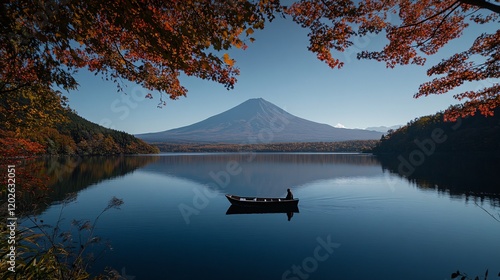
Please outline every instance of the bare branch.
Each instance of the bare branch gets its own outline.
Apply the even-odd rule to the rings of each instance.
[[[500,6],[498,5],[496,5],[491,2],[484,0],[461,0],[459,1],[463,3],[487,9],[496,13],[500,14]]]

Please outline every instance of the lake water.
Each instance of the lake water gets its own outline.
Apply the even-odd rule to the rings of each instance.
[[[450,279],[450,274],[458,269],[472,276],[481,275],[488,269],[495,277],[500,271],[500,223],[499,192],[498,165],[488,170],[476,171],[464,166],[467,171],[447,170],[447,164],[439,163],[428,172],[400,175],[392,168],[371,155],[352,154],[167,154],[144,156],[54,160],[46,160],[46,172],[51,176],[53,192],[46,208],[40,210],[39,217],[48,224],[55,223],[62,209],[63,225],[68,226],[72,219],[94,219],[114,196],[124,200],[120,210],[112,209],[103,214],[98,222],[95,234],[108,241],[112,247],[91,268],[98,273],[108,266],[116,269],[127,279],[413,279]],[[272,197],[285,195],[288,187],[299,200],[299,213],[231,214],[226,214],[230,205],[223,194]],[[69,192],[76,192],[76,200],[64,207],[58,202]]]

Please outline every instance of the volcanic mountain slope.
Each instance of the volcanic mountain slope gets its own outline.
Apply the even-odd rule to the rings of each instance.
[[[135,135],[141,139],[150,142],[189,143],[239,143],[243,144],[289,142],[328,142],[352,140],[363,140],[380,139],[382,133],[368,130],[356,129],[336,128],[326,124],[321,124],[292,115],[275,105],[261,98],[248,100],[233,108],[191,125],[161,132]]]

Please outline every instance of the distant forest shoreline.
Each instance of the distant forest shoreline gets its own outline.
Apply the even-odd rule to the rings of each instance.
[[[222,143],[150,143],[150,145],[155,146],[162,152],[181,153],[187,153],[191,152],[195,153],[212,152],[366,152],[371,150],[380,140],[350,140],[352,141],[332,142],[305,142],[283,143],[240,144]]]

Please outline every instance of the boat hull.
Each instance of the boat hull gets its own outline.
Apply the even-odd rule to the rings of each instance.
[[[280,208],[297,207],[299,200],[295,199],[288,200],[283,198],[269,198],[247,197],[243,197],[232,195],[226,195],[226,197],[231,204],[236,206],[243,207],[269,208]]]

